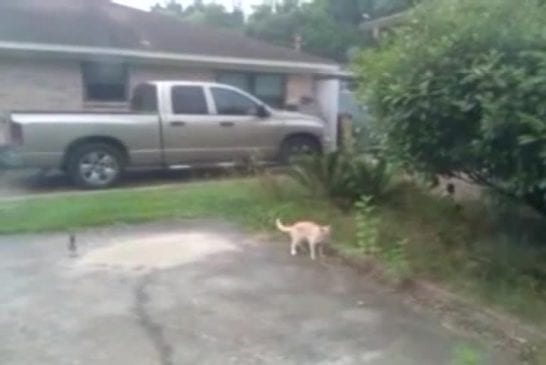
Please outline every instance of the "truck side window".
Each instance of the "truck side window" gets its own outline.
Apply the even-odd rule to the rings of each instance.
[[[176,86],[172,88],[172,109],[174,114],[208,114],[208,108],[203,88],[200,86]]]
[[[217,112],[220,115],[256,115],[258,107],[256,103],[243,95],[234,91],[228,89],[215,87],[211,89],[213,97],[215,101]]]
[[[136,86],[134,90],[133,96],[131,100],[131,110],[135,112],[148,113],[158,113],[157,90],[156,85],[148,84],[141,84]]]

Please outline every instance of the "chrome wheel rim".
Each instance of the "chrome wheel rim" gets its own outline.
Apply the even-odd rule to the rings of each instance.
[[[79,165],[80,177],[89,185],[96,186],[104,186],[113,182],[119,173],[119,165],[115,157],[107,152],[101,151],[96,151],[85,154],[80,160]]]

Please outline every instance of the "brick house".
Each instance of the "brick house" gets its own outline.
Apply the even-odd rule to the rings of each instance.
[[[339,77],[342,73],[339,65],[334,62],[290,49],[270,45],[231,31],[207,28],[183,22],[171,16],[141,11],[112,3],[108,0],[3,0],[0,6],[0,113],[16,109],[65,110],[107,108],[124,108],[134,85],[145,80],[194,80],[223,82],[245,89],[273,106],[297,108],[302,100],[313,98],[317,110],[329,124],[331,133],[335,136],[338,110]]]

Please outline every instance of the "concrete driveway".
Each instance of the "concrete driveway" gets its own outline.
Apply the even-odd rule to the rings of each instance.
[[[78,257],[70,257],[67,249],[68,235],[61,234],[0,237],[0,364],[94,364],[170,365],[179,364],[340,364],[431,365],[454,364],[453,352],[466,341],[444,328],[435,320],[415,313],[401,305],[398,298],[360,277],[352,270],[328,260],[313,263],[306,257],[289,257],[286,242],[265,242],[243,233],[231,225],[219,222],[166,222],[135,226],[121,226],[77,233]],[[509,358],[484,350],[487,364],[514,364]]]

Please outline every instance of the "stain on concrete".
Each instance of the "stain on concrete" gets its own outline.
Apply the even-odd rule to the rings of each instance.
[[[143,238],[141,237],[115,241],[111,245],[93,249],[86,253],[77,264],[81,267],[104,269],[131,270],[138,272],[161,269],[166,269],[201,260],[209,255],[232,251],[236,251],[237,247],[227,239],[218,234],[207,232],[191,232],[187,233],[160,233],[150,234]]]
[[[242,365],[264,364],[303,365],[327,364],[354,365],[452,365],[454,348],[467,339],[443,327],[439,321],[415,312],[402,304],[399,298],[334,261],[311,262],[308,257],[290,257],[285,242],[258,242],[252,236],[225,222],[195,221],[169,221],[138,225],[124,225],[77,232],[81,258],[71,259],[66,256],[66,234],[6,236],[0,238],[0,365],[34,364],[47,365],[91,364],[96,365],[126,364],[137,365],[233,364]],[[517,362],[503,353],[478,342],[476,346],[488,355],[489,364],[512,365]]]

